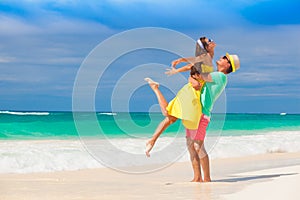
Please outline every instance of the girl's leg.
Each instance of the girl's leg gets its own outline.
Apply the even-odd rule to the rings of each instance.
[[[159,89],[159,83],[158,83],[154,81],[150,78],[145,78],[144,80],[148,82],[149,85],[156,95],[158,101],[163,115],[166,116],[168,116],[168,112],[167,112],[166,108],[168,104],[168,103],[163,95]]]
[[[146,152],[145,152],[148,157],[150,157],[150,152],[152,149],[155,143],[158,138],[166,128],[177,120],[177,118],[172,116],[168,115],[166,108],[168,105],[168,103],[159,89],[159,83],[156,82],[149,78],[145,78],[144,80],[148,82],[149,85],[156,95],[158,101],[163,115],[165,116],[165,118],[158,126],[153,135],[151,139],[146,142]]]
[[[155,143],[158,138],[166,128],[177,120],[178,119],[172,116],[167,116],[158,126],[153,135],[151,139],[146,142],[146,150],[145,152],[148,157],[150,157],[150,152],[152,149]]]

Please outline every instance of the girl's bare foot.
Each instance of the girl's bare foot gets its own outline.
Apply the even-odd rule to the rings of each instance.
[[[150,140],[146,142],[146,151],[145,152],[147,157],[150,157],[150,152],[152,149],[154,145],[154,143]]]
[[[159,83],[152,80],[152,79],[148,77],[143,79],[148,82],[149,85],[152,89],[153,90],[157,89],[159,87]]]

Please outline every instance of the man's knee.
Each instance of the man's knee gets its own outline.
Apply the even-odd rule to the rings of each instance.
[[[188,148],[189,153],[190,157],[191,162],[192,161],[195,160],[199,160],[199,157],[197,152],[193,146],[194,145],[189,145]]]
[[[194,143],[192,139],[188,138],[186,138],[186,143],[188,150],[190,153],[190,154],[193,153],[193,154],[196,153],[197,155],[197,152],[194,146]]]
[[[204,147],[204,145],[200,148],[199,155],[199,156],[201,159],[207,156],[208,156],[208,155]]]
[[[200,158],[205,158],[203,157],[207,156],[207,154],[206,150],[204,146],[204,142],[199,140],[196,140],[195,144],[195,148]]]

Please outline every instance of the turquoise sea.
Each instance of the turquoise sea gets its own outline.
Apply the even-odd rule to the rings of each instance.
[[[0,140],[29,140],[52,139],[70,139],[78,137],[81,134],[85,136],[102,136],[96,134],[94,130],[87,128],[85,133],[79,133],[76,129],[72,112],[28,112],[6,111],[0,111]],[[217,130],[222,132],[220,134],[224,136],[235,136],[259,134],[263,134],[272,131],[300,131],[300,115],[294,114],[221,114],[214,114],[212,120],[212,124],[219,123],[215,126],[211,125],[209,130],[213,132]],[[164,117],[159,113],[112,113],[100,112],[96,114],[99,125],[106,136],[119,138],[130,137],[133,135],[137,137],[150,137],[158,124]],[[184,129],[179,120],[169,128],[163,136],[171,136],[182,132],[184,137]],[[96,113],[83,113],[76,114],[82,116],[81,119],[88,125],[93,119],[91,116]]]
[[[109,159],[126,151],[125,158],[120,159],[117,157],[112,160],[119,162],[110,165],[124,164],[133,165],[142,160],[148,164],[149,160],[145,159],[144,151],[145,143],[152,135],[156,127],[164,117],[159,113],[112,113],[108,112],[86,113],[76,113],[76,124],[72,112],[32,112],[10,111],[0,111],[0,173],[19,173],[42,172],[85,169],[106,166],[94,157],[87,148],[83,137],[99,144],[106,141],[113,145],[100,147],[99,151],[108,155]],[[258,154],[282,152],[300,152],[300,114],[291,114],[214,114],[206,138],[206,146],[211,158],[233,157]],[[174,138],[178,139],[179,143],[170,149],[175,152],[180,148],[185,150],[185,132],[182,123],[178,121],[170,126],[158,141],[153,151],[154,155],[150,159],[163,158],[155,155],[163,155],[169,144],[174,143]],[[84,125],[84,129],[77,130],[77,123]],[[185,161],[189,158],[185,155],[180,159]],[[110,153],[119,150],[121,153]],[[157,163],[163,159],[156,159]],[[166,158],[171,157],[166,154]],[[94,129],[96,124],[98,128]]]

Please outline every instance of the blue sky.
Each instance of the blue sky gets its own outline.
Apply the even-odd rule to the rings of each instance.
[[[184,5],[179,1],[163,0],[146,0],[142,1],[110,0],[102,1],[42,0],[4,1],[0,1],[0,87],[1,97],[0,110],[18,110],[67,111],[72,109],[72,94],[74,81],[81,64],[90,51],[107,38],[126,30],[144,27],[159,27],[171,29],[182,33],[196,40],[199,36],[206,35],[214,39],[217,43],[215,60],[225,52],[231,52],[239,55],[242,63],[241,70],[229,76],[229,82],[226,89],[227,103],[227,112],[256,113],[277,113],[281,112],[300,113],[300,38],[300,14],[298,10],[300,6],[300,2],[296,0],[263,0],[259,1],[239,0],[226,1],[218,0],[212,1],[190,0],[185,1]],[[115,65],[122,65],[122,69],[113,67],[105,73],[99,84],[96,109],[101,110],[110,110],[110,99],[114,83],[125,73],[136,65],[153,62],[168,65],[170,61],[176,57],[167,53],[146,50],[123,56]],[[146,86],[141,86],[134,94],[130,100],[131,111],[147,111],[156,101],[153,94]],[[163,88],[168,100],[172,98],[174,94]]]

